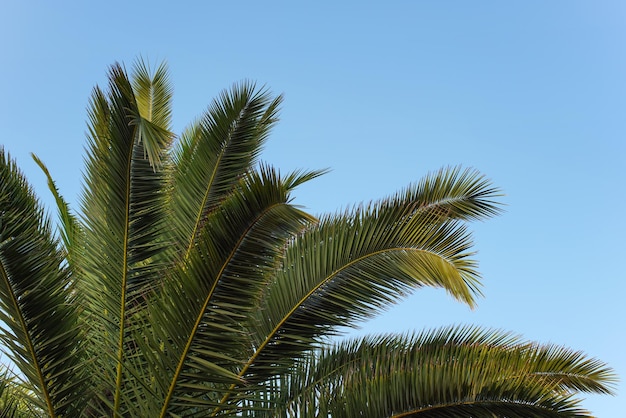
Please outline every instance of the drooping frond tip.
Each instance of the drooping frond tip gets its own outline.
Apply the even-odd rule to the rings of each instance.
[[[79,227],[76,217],[71,211],[67,202],[60,193],[57,186],[48,169],[41,159],[34,154],[31,154],[32,158],[45,174],[50,192],[52,193],[56,203],[59,217],[61,223],[59,227],[66,252],[70,253],[75,242]]]

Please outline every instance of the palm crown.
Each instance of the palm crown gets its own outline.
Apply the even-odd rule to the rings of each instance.
[[[110,67],[108,91],[95,88],[91,97],[85,177],[79,216],[70,210],[40,159],[58,206],[60,233],[58,239],[28,184],[9,156],[0,152],[0,314],[3,348],[20,370],[13,378],[6,374],[0,387],[5,410],[28,416],[317,416],[349,417],[460,416],[588,416],[573,396],[576,391],[610,393],[614,374],[605,364],[566,348],[528,343],[509,333],[468,327],[454,327],[401,336],[376,336],[330,344],[328,338],[341,326],[352,326],[421,286],[442,287],[456,299],[473,307],[480,284],[466,222],[497,214],[497,190],[476,171],[456,168],[443,169],[387,199],[317,218],[291,203],[293,189],[324,171],[298,171],[285,174],[257,159],[276,119],[281,99],[246,81],[225,92],[176,141],[170,127],[172,93],[164,65],[153,73],[140,61],[130,78],[121,64]]]

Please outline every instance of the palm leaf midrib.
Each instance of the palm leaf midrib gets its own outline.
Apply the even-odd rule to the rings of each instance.
[[[123,244],[123,255],[121,291],[120,323],[119,328],[118,348],[116,374],[116,390],[114,400],[114,411],[117,412],[119,407],[122,385],[124,350],[124,345],[126,305],[127,282],[128,272],[128,250],[129,244],[131,193],[132,159],[133,151],[136,141],[132,141],[133,144],[127,158],[126,182],[125,207],[124,237]]]
[[[183,261],[187,261],[194,246],[203,217],[206,211],[206,205],[208,201],[215,179],[219,170],[220,163],[226,151],[225,147],[223,147],[212,170],[211,175],[207,183],[207,186],[197,214],[192,231],[189,237],[189,243],[186,249]]]

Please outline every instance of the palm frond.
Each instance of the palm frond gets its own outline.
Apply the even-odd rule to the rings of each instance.
[[[278,415],[306,417],[325,415],[336,417],[454,417],[461,416],[528,417],[590,417],[589,413],[580,408],[580,401],[573,396],[579,390],[600,393],[611,393],[616,376],[605,364],[562,347],[529,343],[512,334],[472,327],[447,327],[407,336],[381,336],[347,340],[329,349],[323,349],[303,360],[282,379]]]
[[[167,247],[163,234],[164,204],[164,173],[158,168],[161,159],[167,152],[173,137],[169,130],[170,91],[163,66],[159,68],[153,78],[148,75],[146,67],[139,63],[132,82],[121,65],[114,65],[109,72],[109,91],[107,95],[95,88],[91,101],[88,156],[82,207],[84,226],[84,253],[82,264],[86,278],[81,282],[82,289],[87,295],[86,312],[101,330],[93,344],[101,354],[94,364],[97,373],[114,373],[111,386],[101,392],[114,394],[114,409],[119,412],[122,407],[122,388],[126,379],[134,380],[136,375],[142,375],[134,361],[139,359],[130,347],[134,345],[128,328],[133,326],[132,318],[141,306],[140,301],[160,280],[160,255]],[[115,356],[105,355],[112,350],[116,352]]]
[[[65,250],[68,263],[71,268],[77,267],[75,261],[76,258],[76,251],[79,251],[81,229],[77,217],[70,209],[69,205],[61,195],[48,169],[41,159],[34,154],[31,154],[34,160],[44,173],[47,179],[48,186],[56,202],[60,223],[59,228],[61,237]]]
[[[287,248],[284,264],[265,289],[257,324],[253,331],[255,352],[241,372],[242,377],[249,374],[267,377],[278,370],[276,365],[297,355],[319,336],[332,333],[334,328],[367,318],[421,286],[443,287],[454,297],[471,305],[478,290],[479,278],[475,262],[471,258],[471,239],[464,225],[457,219],[467,216],[490,215],[494,210],[486,201],[492,197],[494,190],[487,181],[471,182],[477,175],[466,171],[462,176],[453,171],[438,173],[445,181],[441,181],[451,192],[427,190],[419,187],[400,193],[389,199],[336,216],[329,216],[294,239]],[[456,203],[452,201],[465,201],[463,208],[443,211]],[[454,184],[450,179],[456,179],[462,184]],[[466,190],[466,197],[458,190]]]
[[[224,91],[198,122],[194,123],[183,133],[180,143],[173,156],[174,164],[171,189],[172,220],[176,223],[172,241],[184,258],[188,256],[200,232],[208,214],[228,195],[246,173],[252,169],[272,126],[277,120],[278,109],[282,99],[281,95],[273,99],[266,89],[257,89],[253,83],[245,82],[234,86],[230,91]]]
[[[81,332],[77,325],[77,314],[71,292],[72,282],[68,270],[63,267],[63,257],[52,235],[50,224],[30,187],[9,156],[0,149],[0,233],[0,335],[8,355],[21,371],[44,410],[51,416],[70,414],[74,411],[68,401],[75,401],[80,397],[76,387],[81,384],[80,374],[75,369],[82,359]]]

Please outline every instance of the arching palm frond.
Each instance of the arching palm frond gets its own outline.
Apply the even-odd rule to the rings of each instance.
[[[591,417],[573,396],[575,392],[611,393],[615,377],[606,364],[563,347],[530,343],[508,333],[471,327],[447,327],[414,335],[369,337],[345,341],[332,348],[326,348],[306,358],[282,378],[278,411],[273,411],[272,416],[316,417],[321,416],[346,417],[456,417],[460,416],[491,417]]]
[[[491,185],[490,181],[476,171],[469,168],[453,167],[451,168],[443,168],[426,176],[415,186],[407,188],[405,198],[411,201],[418,202],[418,211],[435,213],[447,218],[466,220],[481,220],[501,213],[501,205],[495,202],[495,198],[501,196],[501,192]]]
[[[253,337],[253,351],[239,372],[239,376],[250,384],[259,384],[280,373],[281,368],[289,368],[294,359],[309,348],[319,336],[331,334],[336,327],[369,317],[415,289],[424,286],[443,287],[455,297],[472,305],[478,279],[475,264],[469,257],[471,242],[463,224],[458,221],[469,214],[487,216],[496,211],[492,198],[497,192],[476,172],[453,169],[435,174],[433,180],[446,190],[434,190],[423,186],[411,188],[389,199],[340,215],[326,217],[289,241],[283,263],[263,291],[256,322],[249,332]]]

